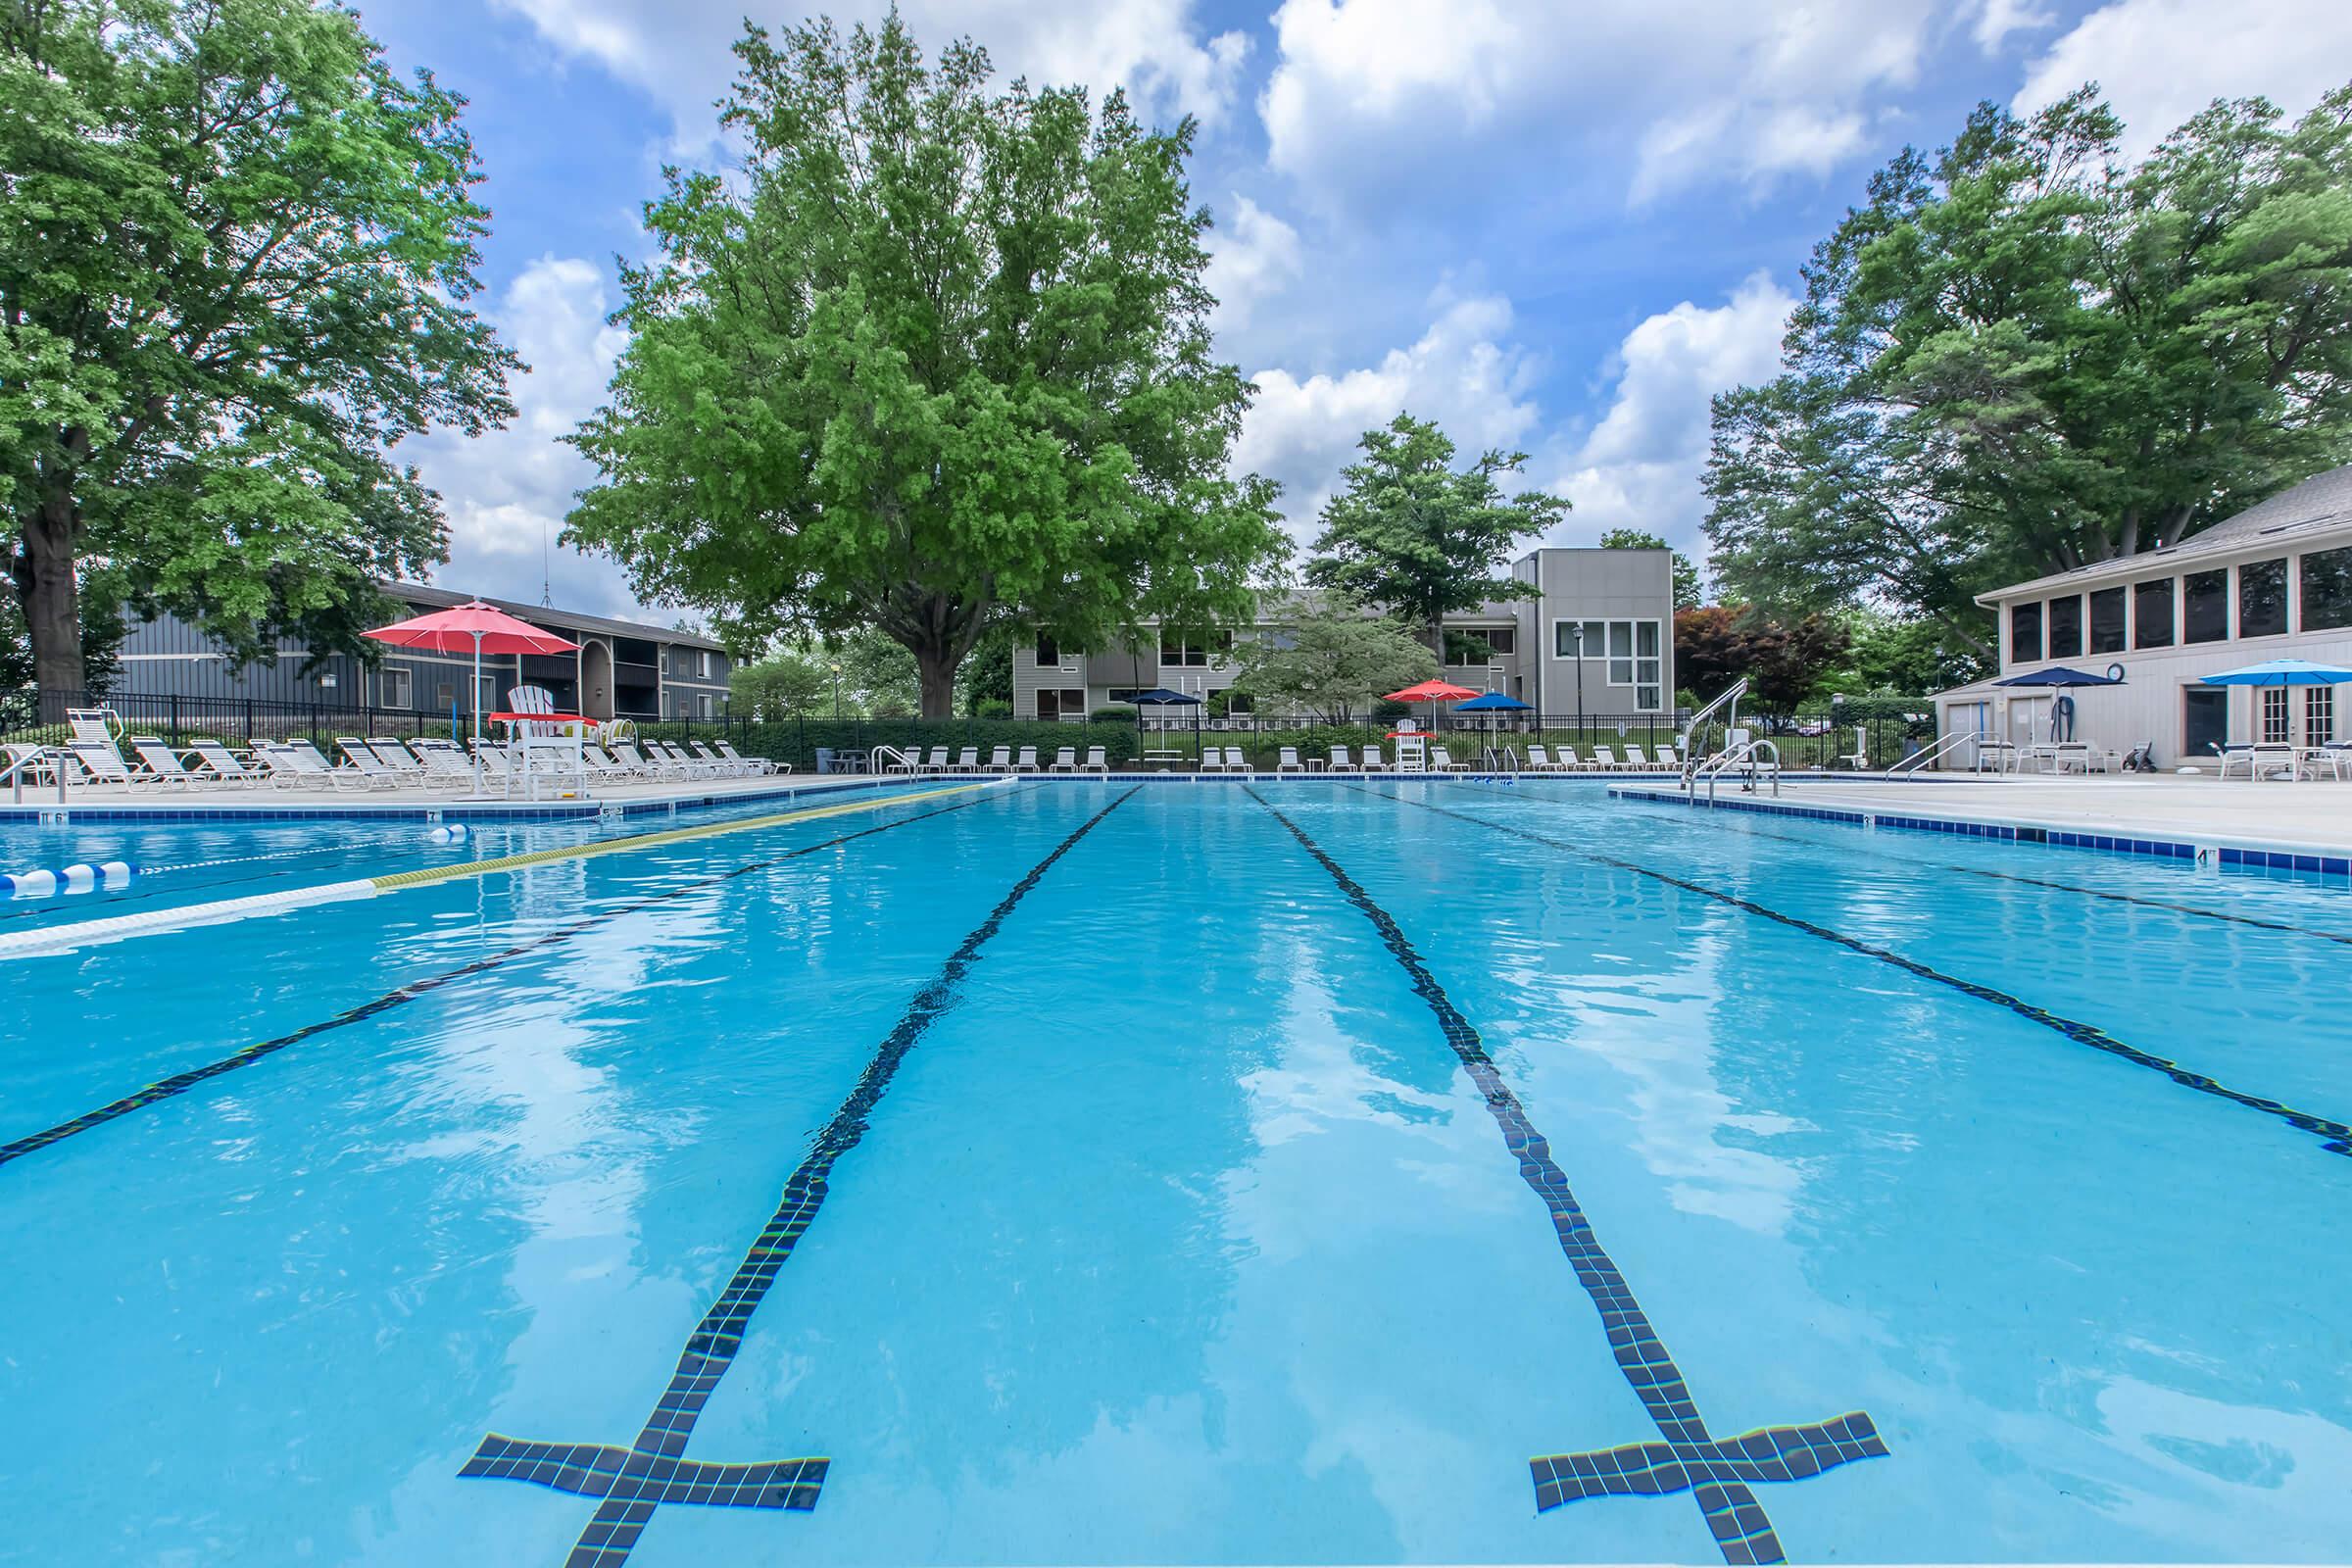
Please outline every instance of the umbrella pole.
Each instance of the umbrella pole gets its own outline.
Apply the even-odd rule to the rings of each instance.
[[[473,647],[472,678],[470,684],[470,714],[468,744],[477,754],[472,760],[473,784],[472,793],[477,799],[480,794],[480,764],[478,757],[478,745],[480,733],[479,690],[481,662],[481,633],[477,630],[472,633]]]

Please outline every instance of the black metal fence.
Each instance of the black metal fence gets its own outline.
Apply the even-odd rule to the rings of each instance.
[[[1335,722],[1246,716],[1213,718],[1199,710],[1163,709],[1117,720],[939,719],[819,716],[636,719],[642,734],[674,740],[725,738],[746,752],[809,769],[821,751],[868,753],[882,745],[928,755],[944,746],[952,762],[969,745],[985,762],[996,746],[1036,746],[1047,762],[1062,747],[1102,747],[1116,765],[1190,766],[1207,746],[1238,749],[1251,765],[1272,767],[1287,745],[1305,759],[1324,757],[1332,746],[1390,748],[1395,720],[1365,716]],[[258,740],[308,738],[327,749],[336,736],[451,736],[454,727],[447,715],[372,707],[273,702],[261,699],[128,695],[85,699],[83,694],[24,691],[0,697],[0,741],[56,743],[68,738],[67,710],[82,707],[112,709],[128,734],[153,734],[175,746],[207,737],[242,744]],[[1627,717],[1535,713],[1464,714],[1439,710],[1434,737],[1459,762],[1497,770],[1526,765],[1531,746],[1573,749],[1588,763],[1605,747],[1620,764],[1679,743],[1690,716],[1686,711]],[[1933,705],[1923,698],[1810,704],[1788,715],[1741,715],[1741,726],[1775,741],[1785,769],[1885,768],[1933,732]],[[1701,744],[1719,749],[1721,732],[1711,728]],[[1430,725],[1426,710],[1414,721]]]

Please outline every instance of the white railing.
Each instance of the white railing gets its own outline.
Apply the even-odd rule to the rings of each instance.
[[[1963,743],[1975,744],[1983,739],[1978,731],[1956,731],[1938,739],[1934,746],[1917,751],[1884,770],[1882,777],[1889,779],[1900,777],[1923,768],[1952,754]]]
[[[919,753],[911,753],[895,746],[883,744],[872,747],[870,755],[870,764],[872,771],[878,774],[897,772],[913,773],[920,771]]]
[[[1686,795],[1694,795],[1696,774],[1708,760],[1703,743],[1703,727],[1720,710],[1725,711],[1721,722],[1727,734],[1737,725],[1737,703],[1750,688],[1750,678],[1743,676],[1692,714],[1679,738],[1683,757],[1682,773]]]
[[[1714,801],[1717,782],[1728,772],[1742,773],[1747,781],[1743,788],[1751,789],[1758,776],[1769,778],[1774,796],[1780,793],[1780,764],[1776,744],[1767,738],[1757,737],[1744,740],[1700,764],[1691,774],[1690,791],[1694,796],[1696,779],[1702,777],[1706,780],[1709,800]]]

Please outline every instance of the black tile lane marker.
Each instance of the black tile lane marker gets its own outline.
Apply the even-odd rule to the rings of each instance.
[[[152,1083],[134,1093],[51,1127],[0,1146],[0,1166],[260,1060],[320,1034],[369,1018],[459,980],[496,969],[514,959],[578,935],[594,927],[710,886],[718,885],[788,860],[918,822],[1043,787],[1027,786],[902,817],[694,880],[614,908],[603,910],[464,965],[415,981],[360,1004],[278,1037],[250,1045],[224,1057]]]
[[[1246,792],[1284,825],[1369,922],[1435,1016],[1446,1041],[1475,1084],[1527,1183],[1550,1212],[1557,1241],[1597,1310],[1619,1367],[1665,1441],[1535,1457],[1530,1464],[1540,1513],[1588,1496],[1691,1494],[1726,1563],[1783,1563],[1786,1553],[1748,1483],[1797,1481],[1844,1463],[1888,1454],[1869,1415],[1856,1411],[1815,1425],[1772,1427],[1719,1440],[1711,1435],[1678,1367],[1608,1253],[1602,1249],[1547,1145],[1494,1066],[1477,1030],[1454,1004],[1395,920],[1308,834],[1250,786]]]
[[[621,1568],[658,1505],[673,1503],[806,1511],[814,1508],[830,1460],[821,1455],[730,1466],[681,1457],[701,1411],[735,1356],[751,1318],[827,1197],[829,1170],[863,1138],[869,1115],[907,1054],[936,1020],[956,1005],[961,981],[1011,910],[1079,841],[1137,791],[1133,785],[1075,829],[1010,890],[916,995],[785,1186],[779,1204],[690,1339],[664,1391],[632,1446],[534,1443],[489,1433],[459,1476],[525,1481],[602,1501],[566,1559],[566,1568]]]
[[[2179,1085],[2262,1112],[2321,1138],[2326,1152],[2352,1156],[2352,1125],[2286,1106],[2280,1102],[2241,1092],[2116,1038],[2093,1025],[2060,1015],[2002,991],[1946,973],[1920,961],[1740,897],[1633,862],[1606,856],[1544,834],[1396,795],[1352,786],[1359,791],[1487,828],[1663,883],[1824,940],[2010,1010],[2068,1038],[2163,1075]]]

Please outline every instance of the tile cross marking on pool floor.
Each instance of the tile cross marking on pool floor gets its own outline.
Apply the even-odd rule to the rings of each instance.
[[[1557,1241],[1600,1317],[1621,1371],[1665,1441],[1532,1458],[1530,1462],[1539,1512],[1597,1495],[1661,1495],[1690,1491],[1726,1563],[1779,1563],[1787,1557],[1750,1483],[1800,1480],[1853,1460],[1886,1456],[1888,1451],[1868,1415],[1856,1411],[1811,1426],[1767,1428],[1722,1441],[1711,1436],[1678,1367],[1606,1250],[1600,1245],[1547,1145],[1486,1051],[1477,1029],[1452,1002],[1395,919],[1304,830],[1252,788],[1247,793],[1284,825],[1368,921],[1433,1013],[1517,1160],[1522,1178],[1549,1211]]]
[[[779,1204],[690,1339],[653,1412],[630,1448],[522,1442],[492,1432],[460,1470],[460,1477],[523,1481],[602,1500],[566,1559],[566,1568],[621,1568],[660,1504],[670,1503],[807,1511],[814,1508],[831,1460],[821,1455],[730,1465],[686,1460],[681,1455],[706,1403],[739,1350],[751,1318],[823,1203],[833,1164],[862,1140],[870,1111],[880,1102],[903,1059],[937,1019],[956,1005],[966,973],[1011,910],[1082,838],[1136,792],[1132,786],[1077,827],[1013,886],[915,996],[787,1183]]]

